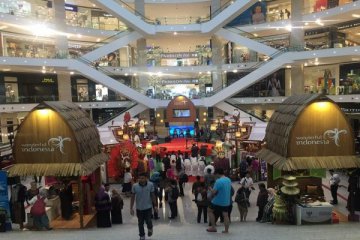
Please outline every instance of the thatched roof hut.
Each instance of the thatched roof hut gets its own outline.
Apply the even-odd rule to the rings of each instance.
[[[47,176],[82,176],[90,174],[102,164],[108,160],[108,155],[101,152],[101,144],[99,134],[95,125],[86,112],[75,104],[68,102],[59,101],[57,102],[43,102],[36,107],[29,113],[20,126],[17,134],[15,138],[13,150],[15,163],[9,170],[9,175],[14,176],[24,176],[28,175]]]
[[[287,170],[322,168],[345,168],[360,167],[360,161],[355,155],[353,132],[347,118],[337,105],[323,95],[317,94],[307,94],[305,95],[291,96],[284,101],[278,108],[272,116],[267,126],[265,140],[267,145],[256,154],[278,169]]]

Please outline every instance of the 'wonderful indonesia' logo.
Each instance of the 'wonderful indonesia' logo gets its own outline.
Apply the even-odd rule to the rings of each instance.
[[[58,136],[57,138],[51,138],[46,142],[34,143],[30,143],[22,144],[21,147],[21,151],[24,152],[55,152],[53,151],[58,150],[62,153],[60,154],[65,154],[64,143],[66,141],[71,141],[71,138],[67,137],[63,138],[62,136]]]
[[[327,145],[331,143],[333,141],[336,146],[340,148],[340,135],[343,134],[347,134],[347,130],[341,129],[343,130],[340,130],[336,128],[332,129],[334,130],[326,130],[322,135],[304,136],[295,137],[296,139],[296,145]]]

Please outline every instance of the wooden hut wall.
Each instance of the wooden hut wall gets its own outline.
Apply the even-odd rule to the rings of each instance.
[[[316,102],[312,103],[305,108],[298,117],[292,129],[289,137],[288,152],[288,157],[338,156],[347,156],[354,155],[354,149],[353,132],[346,118],[337,105],[328,101]]]
[[[31,112],[26,118],[20,127],[14,143],[15,147],[14,152],[15,163],[78,163],[80,156],[77,147],[76,139],[72,130],[56,111],[49,109],[38,109]]]

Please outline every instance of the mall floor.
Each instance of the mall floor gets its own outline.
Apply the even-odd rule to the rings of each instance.
[[[185,197],[178,200],[179,216],[177,220],[168,220],[168,206],[161,208],[160,220],[154,221],[154,235],[150,238],[146,238],[151,240],[180,239],[188,240],[197,239],[218,239],[265,240],[269,239],[274,240],[306,240],[310,239],[317,240],[356,240],[360,239],[360,223],[347,223],[319,225],[298,226],[292,225],[274,225],[270,223],[257,223],[255,219],[257,215],[257,209],[255,206],[257,191],[251,193],[251,207],[249,208],[248,221],[239,223],[238,207],[234,205],[232,216],[232,221],[229,234],[222,234],[223,226],[218,225],[218,233],[206,233],[207,224],[200,224],[196,223],[196,206],[192,200],[191,189],[191,184],[187,184]],[[22,231],[18,230],[18,226],[14,225],[15,230],[10,232],[0,233],[0,240],[17,239],[36,240],[45,239],[58,240],[62,239],[73,240],[87,240],[120,239],[133,240],[138,239],[137,218],[129,215],[129,198],[125,198],[125,204],[123,214],[124,225],[114,225],[109,229],[100,229],[94,228],[82,230],[57,230],[40,232],[26,231]],[[347,214],[345,207],[345,201],[339,197],[339,205],[335,207],[342,213]],[[340,188],[339,193],[344,196],[347,196],[345,188]],[[330,200],[330,192],[324,187],[326,198]],[[233,183],[236,190],[238,187],[238,183]],[[342,182],[346,185],[345,177]],[[328,181],[324,178],[324,185]],[[114,188],[120,187],[115,185]]]

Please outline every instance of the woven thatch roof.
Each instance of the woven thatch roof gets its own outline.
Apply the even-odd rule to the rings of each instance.
[[[354,156],[322,156],[300,157],[289,157],[288,151],[288,147],[290,139],[290,135],[296,121],[302,112],[307,106],[316,101],[323,98],[323,96],[319,94],[306,94],[304,95],[292,96],[286,99],[278,108],[274,113],[271,118],[266,129],[266,137],[265,135],[266,146],[256,154],[261,158],[262,158],[270,164],[277,168],[289,171],[299,169],[322,168],[345,168],[360,167],[360,161]]]
[[[48,101],[40,104],[33,110],[39,109],[48,108],[53,110],[59,114],[73,132],[76,140],[74,144],[76,144],[79,151],[79,158],[77,163],[57,163],[53,164],[35,163],[30,164],[26,163],[19,163],[14,165],[10,170],[10,175],[18,175],[23,176],[27,175],[50,176],[70,176],[85,175],[89,174],[98,168],[102,164],[108,160],[108,155],[101,152],[101,146],[100,137],[95,124],[89,117],[85,111],[73,103],[62,101],[52,102]]]
[[[294,124],[296,120],[304,108],[313,101],[319,98],[321,94],[308,94],[304,95],[293,96],[288,98],[279,106],[270,119],[266,129],[266,133],[265,140],[267,143],[267,149],[282,156],[287,156],[288,144],[290,134]]]

